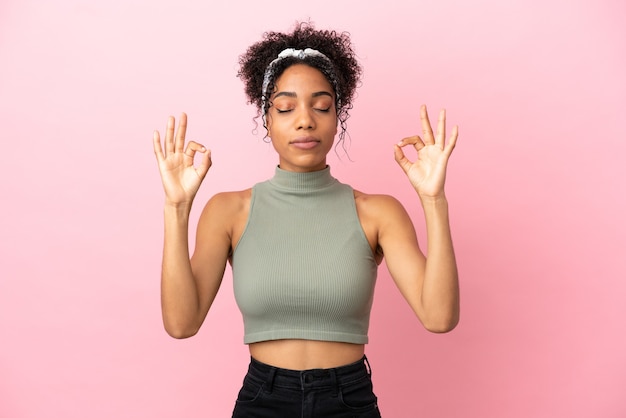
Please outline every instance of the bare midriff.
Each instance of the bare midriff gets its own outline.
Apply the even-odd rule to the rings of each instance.
[[[364,345],[339,342],[290,339],[266,341],[250,344],[249,349],[251,356],[256,360],[266,364],[281,368],[295,370],[322,369],[338,367],[353,363],[361,359],[364,354]]]

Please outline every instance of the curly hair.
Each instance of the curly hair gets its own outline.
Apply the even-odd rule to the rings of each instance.
[[[264,33],[262,40],[250,46],[245,53],[239,57],[240,69],[237,76],[243,80],[248,103],[257,106],[257,117],[264,116],[272,103],[265,100],[263,89],[264,75],[269,64],[278,57],[279,53],[287,48],[300,49],[312,48],[324,54],[330,61],[333,68],[329,68],[327,61],[315,56],[284,58],[273,67],[273,71],[267,89],[270,92],[274,91],[276,81],[287,68],[296,63],[303,63],[321,71],[335,90],[337,115],[341,128],[339,139],[343,140],[346,130],[346,124],[352,104],[356,88],[360,80],[362,70],[356,59],[352,47],[349,33],[326,30],[316,30],[311,22],[302,22],[297,24],[292,33],[268,32]],[[263,126],[267,129],[264,119]]]

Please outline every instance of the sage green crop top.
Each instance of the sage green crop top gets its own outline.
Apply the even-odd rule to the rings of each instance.
[[[370,314],[377,272],[377,264],[357,215],[353,189],[332,177],[328,166],[325,170],[309,173],[293,173],[276,168],[275,177],[253,187],[248,220],[244,231],[233,253],[232,262],[234,294],[244,322],[244,343],[283,339],[301,339],[346,342],[360,344],[367,343]]]

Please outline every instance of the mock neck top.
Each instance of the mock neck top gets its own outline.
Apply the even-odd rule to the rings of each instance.
[[[377,264],[357,215],[353,189],[334,178],[328,166],[323,170],[304,173],[290,172],[277,167],[272,178],[253,186],[247,225],[232,255],[233,282],[235,297],[244,321],[244,343],[281,339],[306,339],[364,344],[368,342],[369,321],[377,272]]]
[[[296,192],[305,192],[315,191],[332,185],[338,182],[331,174],[329,165],[326,168],[322,170],[311,172],[293,172],[284,170],[279,167],[276,167],[274,177],[268,180],[272,185],[285,191]]]

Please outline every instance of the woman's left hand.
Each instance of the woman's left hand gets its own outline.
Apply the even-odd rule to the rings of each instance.
[[[446,142],[445,136],[446,110],[440,110],[436,136],[433,135],[426,107],[422,105],[420,109],[420,116],[423,134],[423,138],[417,135],[405,138],[398,143],[394,145],[394,155],[396,160],[421,198],[439,198],[444,197],[444,187],[448,160],[455,146],[458,135],[458,127],[454,126],[452,133]],[[418,159],[412,163],[405,155],[402,148],[409,145],[413,145],[417,151]]]

